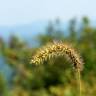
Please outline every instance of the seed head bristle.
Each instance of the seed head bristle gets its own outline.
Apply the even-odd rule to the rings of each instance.
[[[35,63],[37,65],[43,63],[43,61],[47,60],[49,57],[49,59],[53,57],[55,57],[67,55],[67,56],[72,62],[75,69],[79,68],[77,69],[82,70],[83,66],[83,63],[81,58],[77,53],[75,50],[75,49],[72,48],[69,44],[65,44],[61,42],[55,43],[57,42],[53,43],[50,43],[38,50],[36,54],[34,55],[31,61],[31,63]]]

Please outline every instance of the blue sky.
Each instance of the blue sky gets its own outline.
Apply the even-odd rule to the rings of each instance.
[[[8,26],[16,24],[16,25],[21,24],[25,24],[40,20],[51,20],[49,19],[53,20],[57,18],[58,17],[62,20],[66,21],[67,20],[71,19],[73,17],[77,17],[79,19],[83,16],[87,16],[92,19],[96,19],[96,11],[95,13],[96,7],[96,0],[0,0],[0,23],[1,27],[3,25],[8,25]]]

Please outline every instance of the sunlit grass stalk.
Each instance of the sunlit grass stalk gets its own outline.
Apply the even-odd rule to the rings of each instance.
[[[77,69],[77,76],[78,86],[79,92],[79,96],[82,96],[82,88],[81,90],[82,86],[81,81],[81,76],[80,71],[81,70]]]
[[[79,83],[78,81],[80,96],[81,96],[81,84],[80,75],[80,71],[82,71],[83,65],[82,59],[81,58],[77,53],[74,48],[72,48],[69,44],[65,44],[61,42],[57,42],[59,43],[50,43],[45,46],[39,50],[37,52],[32,58],[31,62],[29,63],[36,64],[37,65],[42,63],[49,58],[49,59],[53,57],[64,56],[66,55],[68,59],[72,62],[73,66],[76,70],[78,72],[76,72],[78,75],[77,74],[78,78]]]

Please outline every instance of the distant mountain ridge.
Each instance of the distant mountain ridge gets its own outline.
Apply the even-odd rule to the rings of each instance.
[[[24,39],[26,39],[26,40],[35,36],[39,34],[44,33],[45,30],[48,24],[48,21],[36,21],[28,24],[24,24],[9,26],[0,26],[0,37],[2,37],[6,40],[11,36],[9,35],[14,35],[19,36]],[[61,22],[61,25],[62,29],[63,29],[67,30],[69,22]],[[93,27],[96,27],[96,22],[94,21],[92,21],[91,24]],[[76,26],[80,26],[80,22],[76,24],[78,25]]]
[[[10,35],[15,35],[25,38],[29,38],[40,33],[44,31],[44,29],[47,25],[48,23],[45,21],[40,22],[42,21],[38,22],[40,21],[36,22],[35,22],[28,24],[17,25],[11,26],[0,26],[0,37],[3,37],[4,39],[8,39]]]

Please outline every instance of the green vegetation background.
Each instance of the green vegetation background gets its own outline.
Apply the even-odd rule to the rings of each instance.
[[[45,61],[43,65],[37,66],[33,65],[29,63],[32,57],[38,48],[44,45],[48,42],[59,42],[57,41],[69,42],[71,43],[73,47],[77,49],[84,60],[84,68],[82,72],[81,71],[81,75],[82,81],[81,79],[82,85],[82,96],[96,96],[96,28],[91,26],[90,24],[90,20],[86,17],[84,17],[81,22],[78,26],[76,19],[74,19],[70,20],[68,29],[64,33],[60,26],[61,23],[59,19],[53,22],[50,22],[45,30],[45,33],[47,34],[39,35],[36,38],[38,42],[38,46],[30,48],[26,42],[26,41],[21,42],[21,39],[15,36],[11,36],[8,44],[7,45],[1,37],[0,40],[0,55],[2,55],[5,59],[7,63],[12,69],[14,74],[11,76],[10,81],[8,84],[7,81],[4,77],[3,74],[0,74],[0,96],[78,96],[78,90],[76,78],[75,73],[76,73],[71,63],[63,57],[55,58],[54,59]]]

